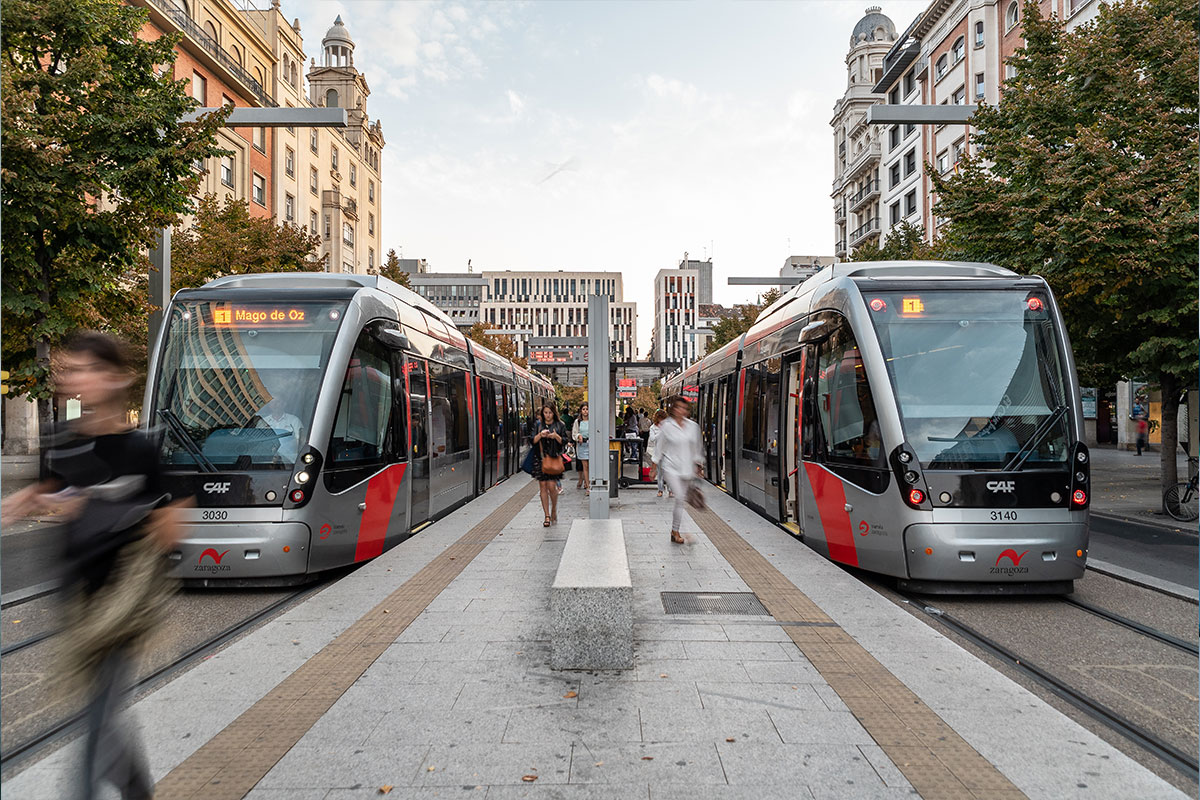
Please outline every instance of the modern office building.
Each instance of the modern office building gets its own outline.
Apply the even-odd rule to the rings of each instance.
[[[481,274],[465,273],[443,273],[412,269],[408,271],[411,288],[448,314],[459,328],[464,332],[480,321],[480,310],[488,288],[488,282]],[[424,265],[424,260],[405,259],[412,262]]]
[[[654,327],[651,340],[651,358],[655,361],[677,361],[685,366],[703,356],[708,335],[696,331],[708,326],[701,324],[700,305],[712,305],[712,260],[708,259],[703,261],[688,259],[686,254],[675,269],[660,270],[655,277],[655,306]]]
[[[866,123],[866,109],[880,100],[875,88],[883,73],[883,59],[897,38],[894,23],[876,6],[871,6],[853,28],[846,58],[847,81],[845,93],[835,104],[831,124],[834,136],[834,177],[831,195],[833,199],[835,228],[835,257],[844,259],[859,245],[878,240],[880,231],[880,165],[881,145],[876,127]]]

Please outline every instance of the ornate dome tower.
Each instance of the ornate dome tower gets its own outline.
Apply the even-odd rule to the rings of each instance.
[[[339,14],[335,20],[334,24],[326,33],[322,43],[324,56],[322,66],[331,67],[353,67],[353,59],[354,43]]]

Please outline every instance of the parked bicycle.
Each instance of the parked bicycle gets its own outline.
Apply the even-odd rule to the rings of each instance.
[[[1198,459],[1194,457],[1188,457],[1190,480],[1170,486],[1163,494],[1163,506],[1167,513],[1176,520],[1187,522],[1191,522],[1200,518],[1200,491],[1198,491]]]

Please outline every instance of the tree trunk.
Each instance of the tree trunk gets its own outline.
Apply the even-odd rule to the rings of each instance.
[[[1177,463],[1178,432],[1177,427],[1179,400],[1178,381],[1174,375],[1162,371],[1159,377],[1161,400],[1161,433],[1160,466],[1161,486],[1162,492],[1178,482]]]

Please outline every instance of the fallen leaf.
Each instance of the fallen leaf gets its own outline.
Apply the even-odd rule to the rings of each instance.
[[[391,785],[384,785],[379,788],[378,793],[381,794],[387,794],[391,792],[394,787]]]
[[[564,699],[569,699],[574,698],[578,696],[577,692],[573,691],[568,691],[564,696],[563,694]]]
[[[733,737],[727,737],[724,741],[731,743],[736,741],[737,740]]]
[[[449,557],[449,560],[454,560],[457,558],[455,557]]]
[[[20,620],[13,620],[13,624],[18,624],[22,621]]]
[[[384,612],[382,613],[386,614],[390,613],[390,611],[386,609],[382,611]]]
[[[597,761],[599,762],[595,762],[595,766],[598,767],[602,766],[604,763],[604,761]]]
[[[539,776],[528,774],[522,777],[522,782],[533,782],[537,780]]]
[[[660,678],[667,678],[669,674],[665,673],[660,673]]]
[[[798,688],[798,687],[794,685],[790,687],[793,690],[797,690]]]
[[[435,771],[435,767],[434,766],[430,766],[426,768],[428,772],[433,772]]]
[[[640,759],[642,760],[646,760],[647,761],[654,760],[654,756],[644,756]]]

